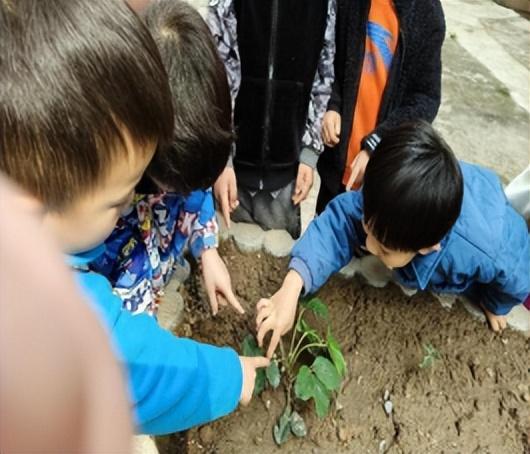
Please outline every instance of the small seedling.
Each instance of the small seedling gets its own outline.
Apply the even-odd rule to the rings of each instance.
[[[421,363],[419,364],[419,368],[424,369],[432,367],[435,361],[441,358],[439,351],[429,343],[430,344],[424,344],[423,346],[425,353]]]
[[[296,323],[291,336],[288,351],[281,340],[280,345],[280,357],[274,359],[266,370],[259,371],[256,378],[255,389],[255,394],[260,394],[268,383],[275,390],[283,380],[286,396],[286,405],[273,430],[274,441],[279,445],[283,444],[292,434],[298,437],[303,437],[308,433],[304,420],[295,409],[302,401],[307,402],[313,400],[317,416],[323,418],[328,414],[334,393],[338,391],[346,372],[346,364],[338,342],[333,337],[329,323],[328,308],[320,299],[314,298],[310,300],[301,302]],[[247,356],[257,356],[263,354],[252,335],[248,335],[243,342],[243,354]],[[310,325],[304,317],[309,311],[326,323],[325,335]]]

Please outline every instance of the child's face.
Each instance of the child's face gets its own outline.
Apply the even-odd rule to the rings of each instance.
[[[122,211],[129,206],[134,195],[134,188],[142,176],[154,153],[156,144],[152,143],[142,149],[131,141],[130,136],[124,135],[128,153],[117,156],[102,183],[93,190],[72,203],[67,209],[58,213],[52,212],[45,213],[44,222],[60,242],[63,252],[71,254],[89,250],[101,244],[111,233]]]
[[[419,253],[425,255],[429,253],[440,249],[440,245],[438,244],[431,247],[422,249],[416,252],[408,251],[393,250],[386,247],[375,238],[367,224],[363,220],[363,229],[367,235],[366,242],[366,247],[369,252],[379,258],[389,269],[400,268],[405,266],[412,261],[415,256]]]

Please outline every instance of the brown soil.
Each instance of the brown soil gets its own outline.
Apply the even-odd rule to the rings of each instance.
[[[427,293],[407,297],[393,284],[381,289],[373,288],[359,278],[347,280],[334,278],[320,291],[320,297],[329,305],[333,331],[342,346],[348,366],[348,374],[332,415],[319,421],[310,407],[300,407],[310,432],[305,439],[291,438],[280,450],[286,453],[488,453],[494,454],[529,453],[530,411],[530,340],[510,330],[501,336],[493,334],[484,324],[474,320],[459,306],[447,312]],[[263,254],[240,254],[230,241],[220,247],[232,275],[235,291],[247,309],[247,315],[242,318],[225,308],[215,320],[209,315],[206,300],[195,277],[186,288],[188,305],[184,322],[176,333],[219,345],[228,344],[239,350],[242,339],[254,327],[254,307],[259,298],[269,295],[278,288],[285,272],[287,260],[274,259]],[[200,429],[190,430],[187,434],[158,440],[161,453],[271,453],[279,451],[272,439],[272,428],[283,409],[284,396],[282,390],[267,390],[247,407]],[[429,370],[418,367],[423,357],[423,344],[432,344],[442,355]],[[383,408],[383,396],[388,389],[394,410],[388,417]]]

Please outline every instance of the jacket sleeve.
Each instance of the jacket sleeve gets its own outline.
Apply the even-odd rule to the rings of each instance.
[[[238,93],[241,81],[241,67],[237,37],[237,19],[235,13],[234,4],[233,0],[210,0],[206,17],[206,21],[210,29],[217,47],[219,55],[225,66],[227,74],[233,107]]]
[[[471,289],[471,297],[485,306],[487,310],[496,315],[507,315],[513,307],[524,302],[530,291],[530,256],[529,237],[526,224],[520,216],[514,214],[511,225],[504,230],[509,232],[510,237],[505,239],[504,244],[507,249],[495,259],[503,264],[503,266],[497,266],[494,275],[488,275],[479,270],[479,281],[475,289]]]
[[[336,0],[336,6],[335,29],[335,46],[334,69],[334,75],[330,96],[327,107],[327,111],[334,111],[341,114],[342,110],[342,88],[344,80],[344,71],[346,54],[345,49],[345,45],[343,36],[339,35],[339,31],[345,27],[340,24],[345,20],[345,0]]]
[[[304,281],[305,294],[315,292],[326,282],[329,277],[347,264],[355,255],[356,249],[365,244],[366,236],[362,227],[362,194],[352,191],[339,196],[330,202],[322,214],[312,221],[305,233],[293,248],[289,268],[298,272]]]
[[[442,7],[438,0],[422,3],[430,9],[424,12],[418,11],[418,15],[422,14],[427,25],[424,30],[422,43],[413,43],[421,48],[412,59],[405,56],[404,69],[408,73],[409,77],[401,103],[395,107],[386,120],[379,124],[375,130],[364,138],[362,142],[363,148],[372,153],[387,130],[408,121],[417,120],[433,121],[439,109],[441,98],[441,81],[442,75],[441,54],[442,46],[445,36],[445,22]]]
[[[326,110],[331,92],[331,85],[333,81],[334,73],[333,64],[335,52],[335,33],[336,11],[336,0],[329,0],[328,4],[327,23],[324,38],[324,43],[321,51],[316,73],[311,92],[307,115],[305,130],[302,140],[303,145],[300,157],[300,162],[315,168],[319,156],[323,150],[323,144],[321,136],[322,120],[324,114]]]
[[[154,318],[145,314],[133,315],[121,308],[121,300],[113,294],[110,285],[106,279],[94,273],[82,275],[84,292],[101,315],[110,333],[114,348],[123,365],[126,374],[138,432],[154,435],[165,434],[183,430],[208,422],[232,412],[238,404],[242,385],[242,371],[238,355],[233,349],[220,348],[177,337],[159,327]]]
[[[210,188],[204,191],[202,190],[192,192],[188,197],[184,205],[184,217],[190,217],[191,231],[189,241],[189,249],[197,260],[205,249],[216,248],[218,245],[218,228],[212,190]]]

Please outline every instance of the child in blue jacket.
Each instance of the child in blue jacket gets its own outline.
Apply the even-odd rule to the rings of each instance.
[[[139,432],[151,434],[169,433],[209,421],[233,411],[239,402],[248,402],[252,394],[256,368],[267,364],[267,359],[238,357],[236,351],[177,338],[159,327],[154,319],[144,314],[134,316],[125,310],[106,279],[88,268],[105,250],[104,241],[115,225],[121,211],[130,205],[135,189],[158,147],[162,148],[173,139],[173,112],[167,76],[152,37],[136,15],[122,2],[71,0],[44,2],[37,0],[20,0],[16,2],[0,2],[0,140],[0,170],[21,186],[28,194],[20,197],[20,203],[33,204],[40,214],[43,225],[54,237],[64,252],[82,290],[108,330],[115,353],[123,365],[135,421]]]
[[[368,164],[362,193],[349,192],[335,198],[320,216],[314,220],[293,249],[288,273],[281,288],[269,299],[263,299],[258,304],[257,327],[260,344],[268,331],[273,330],[268,356],[272,355],[281,336],[292,327],[299,295],[303,289],[307,293],[316,292],[331,275],[343,267],[354,257],[370,254],[377,255],[387,267],[394,270],[395,279],[405,287],[436,292],[464,294],[481,306],[493,331],[499,331],[506,327],[506,316],[514,306],[523,303],[530,290],[529,234],[524,220],[507,201],[498,177],[492,172],[481,167],[457,161],[449,147],[426,122],[415,122],[395,128],[381,142]]]

